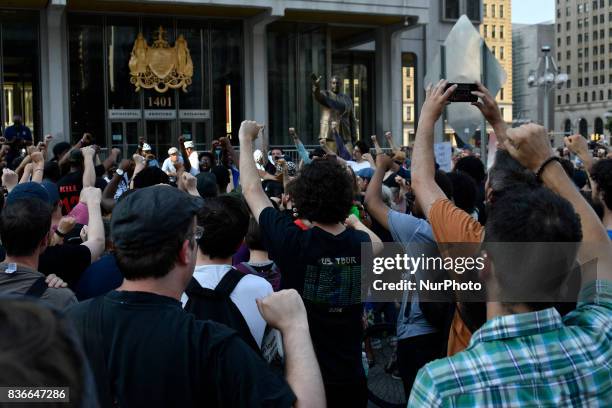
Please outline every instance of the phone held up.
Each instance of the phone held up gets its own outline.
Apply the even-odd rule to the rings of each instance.
[[[457,85],[457,88],[449,98],[449,102],[477,102],[479,98],[471,93],[474,91],[478,91],[477,85],[473,83],[448,83],[445,88],[445,91],[453,85]]]

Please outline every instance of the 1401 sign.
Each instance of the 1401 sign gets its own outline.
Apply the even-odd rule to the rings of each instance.
[[[165,97],[148,97],[147,100],[147,107],[150,108],[172,108],[173,104],[172,97],[168,96],[163,96]]]

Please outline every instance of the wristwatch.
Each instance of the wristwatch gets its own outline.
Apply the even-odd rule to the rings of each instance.
[[[120,177],[124,177],[123,176],[125,173],[126,172],[122,169],[118,168],[116,171],[116,174],[120,176]]]

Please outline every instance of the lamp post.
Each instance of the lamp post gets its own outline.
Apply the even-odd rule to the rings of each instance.
[[[543,55],[538,59],[537,69],[534,71],[530,71],[527,81],[529,87],[542,89],[544,94],[543,102],[544,104],[544,119],[543,124],[547,132],[550,132],[549,125],[550,108],[549,103],[549,94],[555,87],[560,89],[568,82],[569,78],[567,74],[560,71],[554,59],[550,54],[551,48],[548,46],[543,46],[541,49]]]

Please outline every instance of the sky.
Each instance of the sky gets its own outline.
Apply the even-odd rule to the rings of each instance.
[[[555,4],[554,0],[511,0],[512,6],[512,23],[533,24],[549,21],[554,21],[555,15]]]

